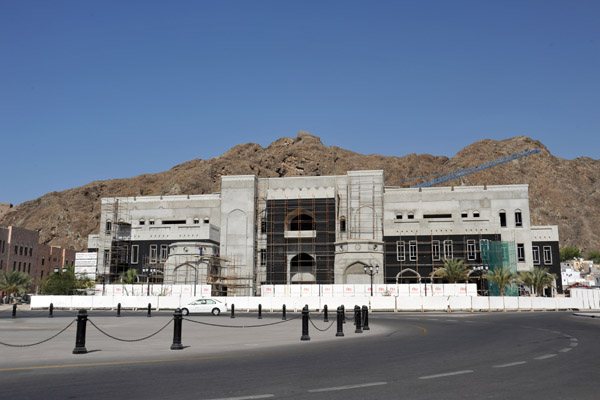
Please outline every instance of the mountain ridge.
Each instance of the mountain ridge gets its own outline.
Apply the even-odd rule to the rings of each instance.
[[[210,159],[195,159],[178,164],[168,170],[152,174],[143,174],[129,178],[94,181],[82,186],[58,192],[52,192],[13,207],[1,218],[0,223],[40,231],[40,241],[46,244],[81,249],[87,247],[87,234],[99,232],[100,202],[102,197],[190,194],[202,194],[218,192],[220,188],[220,178],[224,175],[255,175],[262,177],[341,175],[350,170],[383,169],[385,183],[408,187],[421,181],[407,179],[460,170],[526,149],[540,149],[538,153],[446,182],[439,186],[529,184],[532,225],[558,225],[561,244],[578,247],[587,250],[600,250],[600,234],[592,228],[600,226],[600,216],[596,212],[600,199],[600,161],[585,157],[568,160],[553,156],[544,144],[525,135],[502,140],[483,139],[468,145],[451,157],[412,153],[400,157],[358,153],[335,146],[324,146],[319,137],[300,131],[296,137],[281,137],[265,147],[255,143],[237,144],[221,155]]]

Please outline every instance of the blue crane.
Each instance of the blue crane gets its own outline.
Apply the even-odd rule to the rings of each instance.
[[[411,187],[415,188],[431,187],[450,180],[452,180],[485,169],[509,162],[516,159],[540,152],[537,148],[532,150],[526,149],[521,151],[493,160],[474,166],[464,169],[445,174],[432,175],[409,179],[411,180],[427,178],[435,176],[437,177],[433,179],[413,186]]]

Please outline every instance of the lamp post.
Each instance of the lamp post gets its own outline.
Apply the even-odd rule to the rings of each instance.
[[[377,264],[374,268],[373,265],[368,265],[370,266],[365,265],[364,268],[364,273],[369,275],[370,276],[371,296],[373,296],[373,276],[378,273],[379,269],[379,267]]]

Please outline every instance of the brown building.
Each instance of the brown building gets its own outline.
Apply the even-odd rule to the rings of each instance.
[[[43,244],[39,244],[39,232],[11,226],[5,227],[0,227],[0,272],[17,271],[28,273],[32,278],[33,287],[34,291],[38,291],[42,281],[52,272],[56,271],[61,267],[68,265],[74,265],[75,257],[75,250],[67,249]]]

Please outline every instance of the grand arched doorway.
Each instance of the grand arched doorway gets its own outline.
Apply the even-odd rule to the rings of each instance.
[[[310,255],[306,253],[300,253],[292,258],[290,261],[290,277],[291,283],[297,283],[312,284],[316,283],[315,270],[315,262],[314,258]]]

